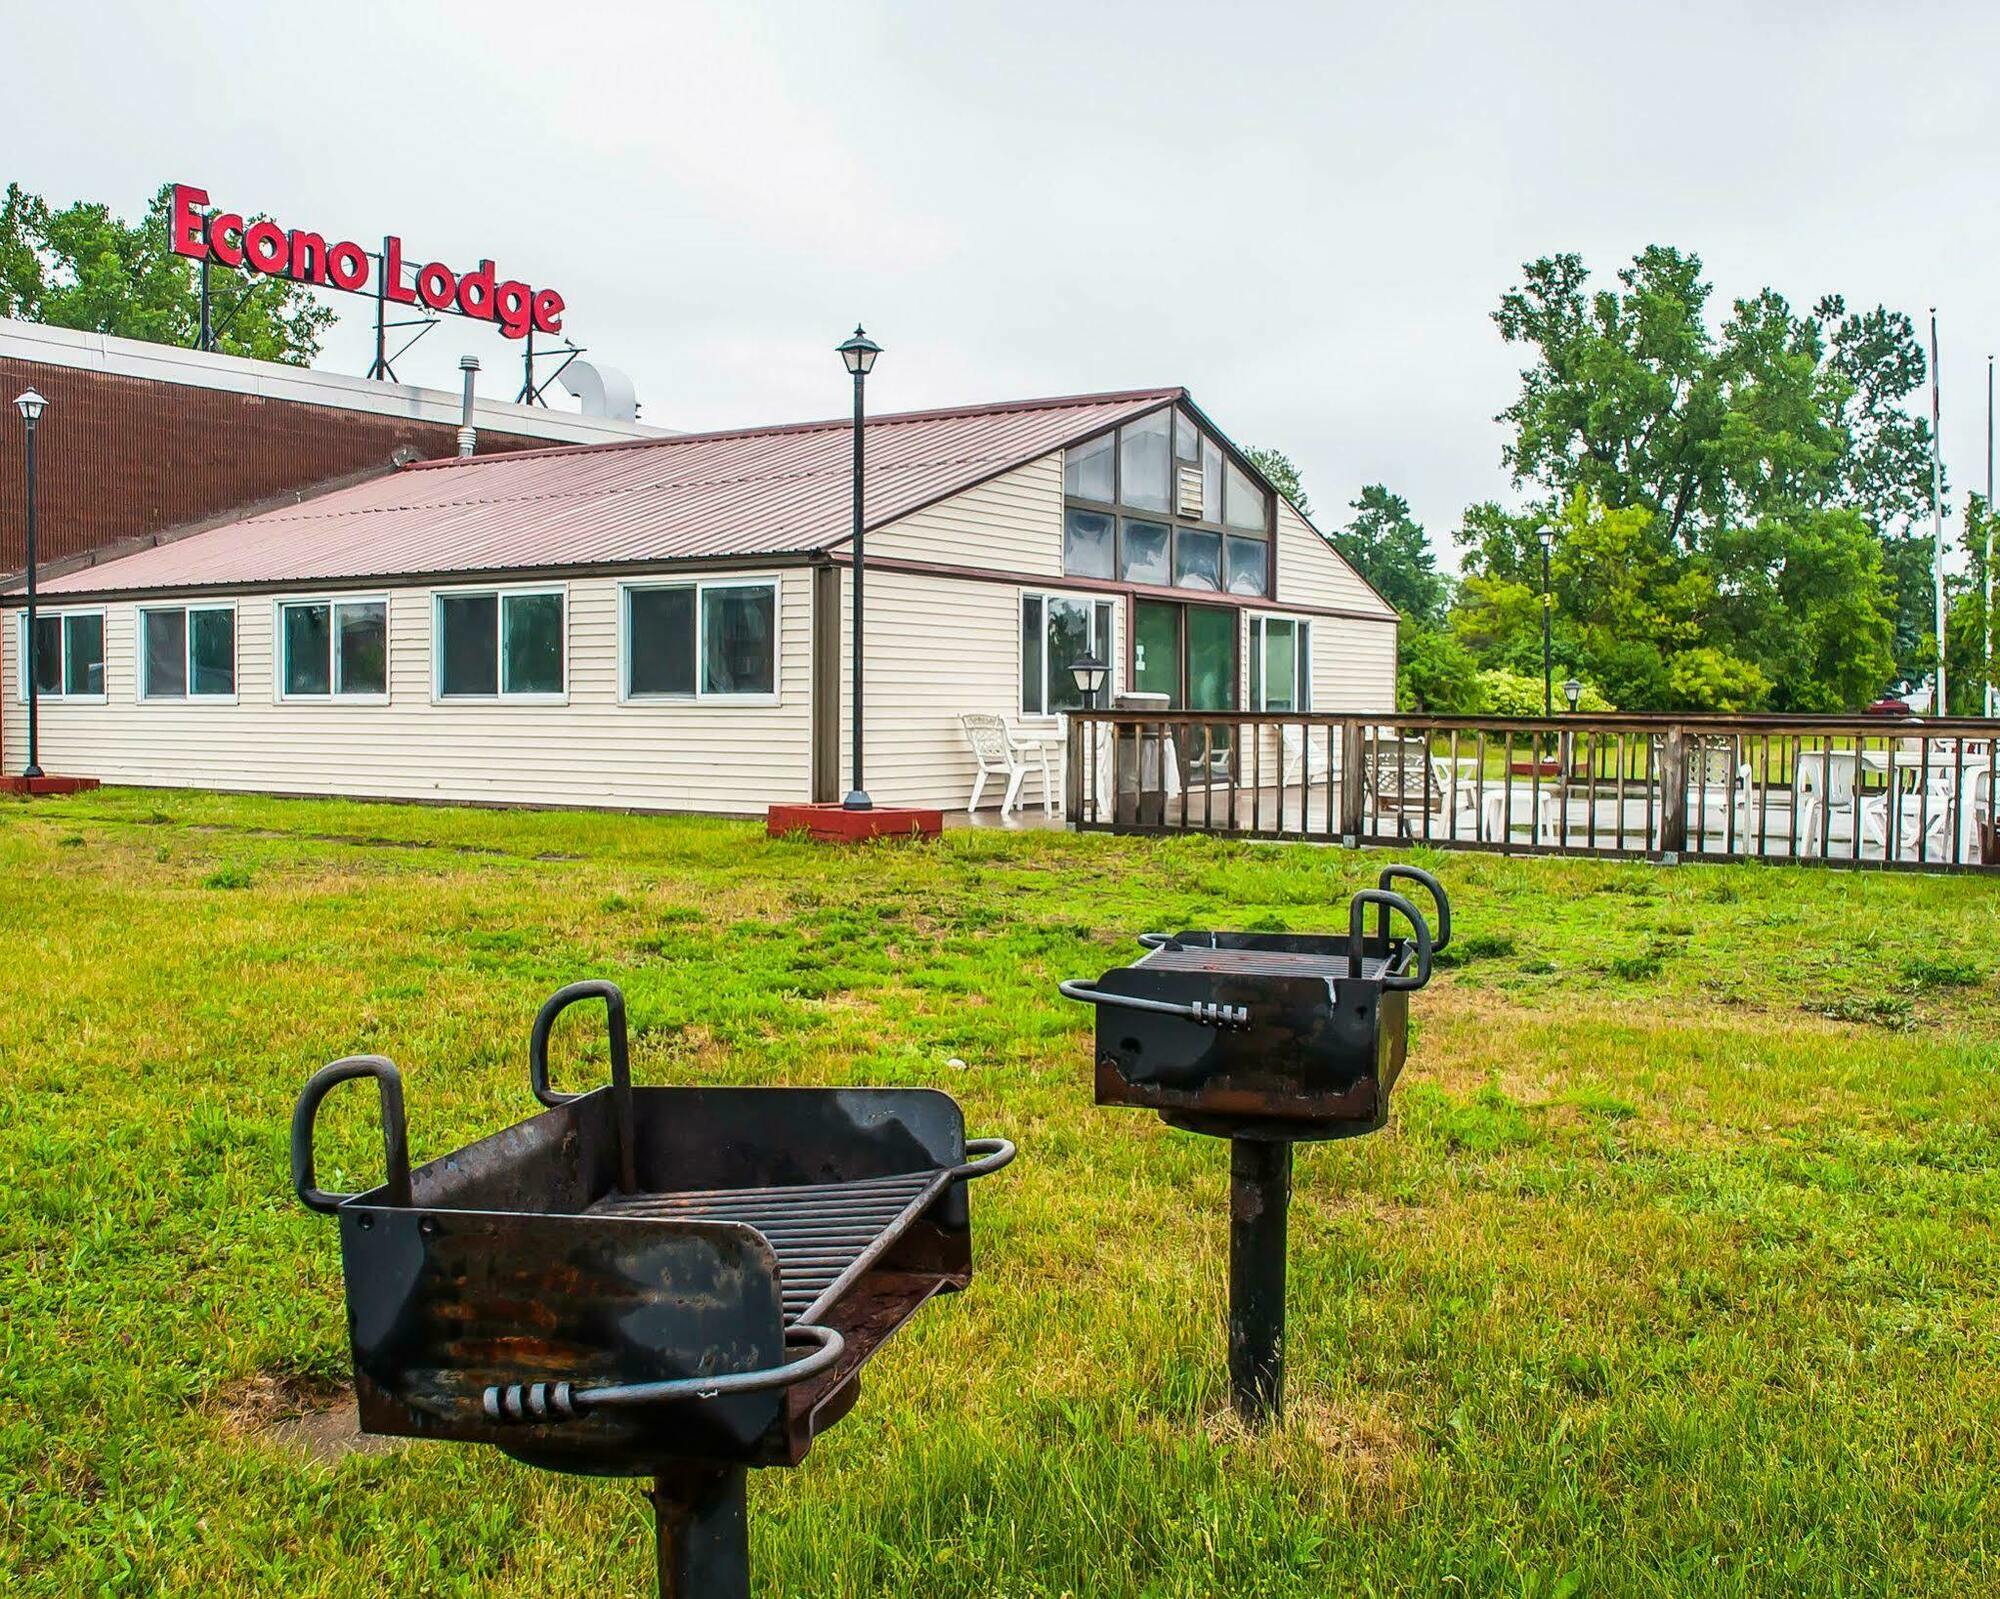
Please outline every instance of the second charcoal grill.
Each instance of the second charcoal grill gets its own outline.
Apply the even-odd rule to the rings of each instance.
[[[1409,994],[1429,982],[1434,954],[1451,940],[1450,908],[1444,888],[1429,872],[1397,864],[1351,898],[1345,935],[1192,931],[1141,936],[1145,954],[1090,981],[1065,981],[1063,995],[1096,1006],[1095,1083],[1097,1104],[1154,1109],[1172,1126],[1231,1139],[1231,1255],[1230,1370],[1233,1402],[1247,1420],[1267,1419],[1282,1403],[1285,1254],[1293,1143],[1363,1135],[1383,1127],[1407,1048]],[[1423,889],[1436,915],[1435,937],[1424,911],[1391,886],[1401,881]]]

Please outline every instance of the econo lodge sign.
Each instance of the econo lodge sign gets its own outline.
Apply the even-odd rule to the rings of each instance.
[[[378,256],[349,240],[331,241],[316,232],[285,228],[269,218],[246,223],[241,215],[210,209],[206,190],[177,184],[172,188],[170,219],[171,247],[175,253],[315,286],[376,295],[392,303],[424,306],[496,323],[507,338],[523,338],[531,331],[560,334],[565,303],[562,294],[513,279],[497,279],[495,263],[488,258],[461,275],[440,261],[429,261],[407,275],[401,238],[386,235]]]

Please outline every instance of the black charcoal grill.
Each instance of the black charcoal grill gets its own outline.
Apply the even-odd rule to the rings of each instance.
[[[305,1085],[292,1122],[292,1176],[302,1202],[339,1219],[360,1424],[369,1433],[488,1443],[529,1464],[568,1472],[653,1476],[661,1594],[719,1599],[749,1594],[744,1478],[748,1467],[798,1464],[816,1436],[853,1406],[862,1365],[929,1297],[967,1287],[972,1275],[966,1181],[1005,1166],[1015,1151],[1004,1139],[966,1141],[958,1104],[933,1089],[637,1088],[630,1081],[623,995],[609,982],[581,982],[558,991],[535,1018],[530,1081],[544,1112],[412,1171],[398,1070],[382,1056],[349,1057],[323,1068]],[[365,1076],[379,1084],[388,1180],[365,1194],[327,1194],[316,1187],[312,1133],[319,1104],[336,1084]],[[606,1002],[612,1083],[586,1094],[551,1089],[546,1049],[557,1015],[585,998]]]
[[[1231,1251],[1230,1370],[1233,1402],[1246,1419],[1262,1421],[1281,1408],[1286,1226],[1294,1142],[1343,1138],[1373,1132],[1387,1123],[1390,1093],[1407,1055],[1408,994],[1429,982],[1433,955],[1450,940],[1450,908],[1442,884],[1419,868],[1398,864],[1383,869],[1376,886],[1351,897],[1345,936],[1197,931],[1142,935],[1145,955],[1094,980],[1061,983],[1064,996],[1095,1005],[1096,1103],[1153,1109],[1175,1127],[1231,1139]],[[1436,935],[1419,906],[1390,886],[1400,881],[1419,885],[1434,904]]]

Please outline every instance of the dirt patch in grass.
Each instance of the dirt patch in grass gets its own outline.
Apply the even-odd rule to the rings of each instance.
[[[384,1454],[401,1446],[398,1439],[361,1433],[353,1390],[287,1374],[262,1374],[223,1392],[218,1406],[228,1432],[245,1442],[330,1466],[353,1454]]]

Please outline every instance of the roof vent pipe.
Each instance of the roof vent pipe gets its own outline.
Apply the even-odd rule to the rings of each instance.
[[[475,453],[476,431],[474,424],[475,384],[481,361],[474,355],[465,355],[460,358],[459,365],[463,375],[463,393],[461,422],[457,432],[458,454],[459,458],[469,458]]]

